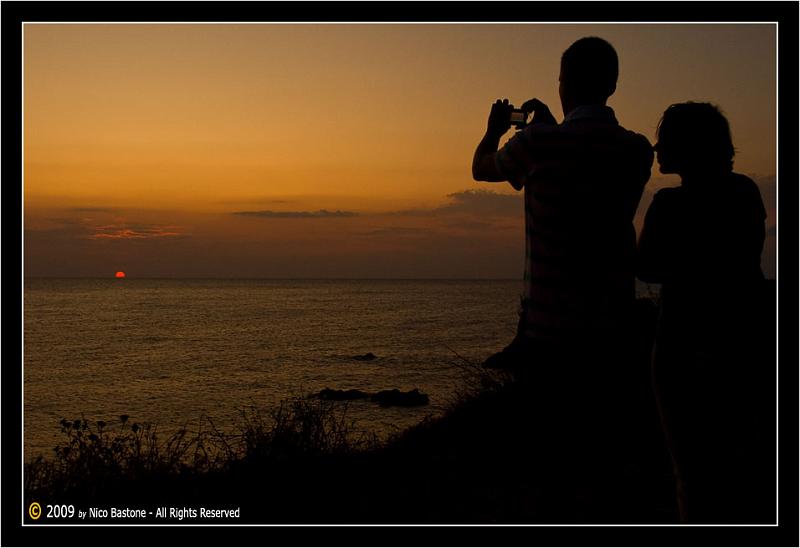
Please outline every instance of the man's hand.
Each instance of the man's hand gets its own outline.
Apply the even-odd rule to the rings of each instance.
[[[511,128],[510,118],[512,107],[507,99],[498,100],[492,105],[488,121],[487,135],[499,137],[505,134]]]
[[[520,108],[526,112],[533,112],[534,115],[529,124],[542,123],[552,125],[557,125],[557,121],[550,111],[546,104],[535,98],[527,101]]]

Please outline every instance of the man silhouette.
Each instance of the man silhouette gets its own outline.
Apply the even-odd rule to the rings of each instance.
[[[614,111],[605,104],[616,88],[618,61],[614,48],[603,39],[588,36],[573,43],[562,55],[559,92],[565,119],[558,125],[546,105],[534,98],[523,105],[523,110],[535,112],[531,123],[516,134],[498,151],[499,139],[508,131],[511,107],[506,100],[499,100],[492,106],[486,134],[475,151],[472,174],[476,180],[493,182],[508,181],[515,190],[524,190],[526,243],[523,307],[517,336],[505,358],[527,347],[571,347],[575,342],[589,339],[601,341],[618,336],[626,321],[634,298],[636,238],[632,221],[653,163],[653,149],[645,137],[627,130],[618,124]]]
[[[511,104],[499,99],[491,108],[487,130],[475,153],[472,166],[474,180],[493,182],[508,181],[515,190],[524,190],[526,248],[524,290],[517,334],[509,347],[487,360],[486,366],[513,370],[518,381],[529,387],[532,412],[542,424],[538,431],[549,450],[559,452],[553,459],[556,466],[585,470],[586,451],[599,445],[614,445],[608,426],[626,415],[622,389],[631,342],[627,340],[635,297],[636,236],[632,221],[653,163],[653,148],[645,137],[621,127],[607,101],[616,89],[618,62],[616,51],[607,41],[590,36],[574,42],[562,55],[559,92],[564,118],[559,125],[545,104],[533,98],[521,107],[535,116],[498,151],[500,138],[510,129]]]

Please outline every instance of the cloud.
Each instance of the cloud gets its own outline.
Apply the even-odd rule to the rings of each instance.
[[[431,234],[432,230],[428,228],[416,227],[398,227],[389,226],[378,228],[364,232],[359,232],[355,234],[359,236],[376,237],[388,236],[411,237],[427,236]]]
[[[320,209],[316,211],[283,211],[269,210],[235,211],[232,215],[250,217],[290,219],[343,218],[362,216],[395,216],[418,217],[454,216],[507,217],[521,217],[523,213],[523,201],[521,195],[501,194],[493,191],[481,189],[471,189],[448,194],[449,203],[434,208],[422,208],[366,214],[353,211]],[[283,203],[279,199],[273,203]]]
[[[390,217],[425,218],[419,222],[430,226],[421,227],[409,226],[391,226],[377,227],[371,230],[356,233],[357,236],[377,238],[385,237],[406,239],[443,237],[465,232],[477,232],[494,233],[511,229],[517,230],[524,217],[523,199],[521,195],[501,194],[493,191],[481,189],[471,189],[448,194],[449,203],[436,207],[412,209],[373,214],[377,217]]]
[[[34,217],[26,218],[25,235],[62,240],[82,240],[99,241],[122,240],[158,240],[174,238],[183,238],[191,236],[185,229],[175,224],[143,222],[139,220],[133,220],[119,213],[122,209],[114,207],[75,207],[62,210],[68,214],[57,217],[38,218]],[[69,216],[69,213],[94,213],[91,215]]]
[[[86,227],[75,224],[64,224],[58,227],[40,228],[24,228],[24,235],[27,246],[29,238],[45,239],[50,242],[65,241],[71,241],[85,239],[89,233]]]
[[[232,215],[242,216],[268,218],[341,218],[358,216],[358,213],[350,211],[343,211],[339,210],[331,211],[323,209],[316,211],[274,211],[270,210],[252,211],[243,211],[233,212]]]
[[[523,214],[523,200],[521,195],[501,194],[492,191],[482,190],[467,190],[447,195],[454,202],[438,208],[440,212],[449,213],[474,213],[500,216],[519,215]]]
[[[119,211],[119,208],[107,207],[75,207],[68,210],[73,212],[90,213],[113,213]]]
[[[187,237],[189,235],[180,231],[179,227],[168,225],[160,225],[137,223],[121,223],[101,226],[93,226],[91,232],[93,233],[87,238],[95,240],[141,240],[166,238]]]
[[[515,217],[524,215],[522,195],[506,194],[501,194],[493,191],[481,189],[471,189],[453,193],[446,195],[452,202],[435,208],[427,209],[415,209],[392,212],[393,215],[408,216],[433,216],[465,214],[469,215]]]
[[[506,224],[493,223],[476,220],[468,218],[462,218],[446,223],[446,227],[461,230],[482,231],[493,230],[497,230],[509,228],[517,229],[519,227],[515,226],[511,227]]]
[[[283,205],[300,203],[297,199],[266,197],[259,196],[257,197],[242,197],[234,199],[217,200],[215,203],[232,207],[237,205],[246,207],[255,204],[272,204]]]

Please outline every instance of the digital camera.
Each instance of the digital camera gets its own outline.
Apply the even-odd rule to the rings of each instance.
[[[520,129],[524,128],[527,124],[527,120],[529,113],[522,110],[518,109],[512,107],[510,114],[510,124],[516,128]]]

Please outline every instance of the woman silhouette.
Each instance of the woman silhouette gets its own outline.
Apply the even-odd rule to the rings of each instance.
[[[669,106],[658,125],[655,149],[661,173],[679,174],[681,186],[659,190],[649,208],[639,241],[638,276],[641,280],[661,284],[659,319],[653,355],[653,381],[667,443],[671,453],[677,481],[678,505],[681,521],[697,523],[774,523],[775,501],[774,386],[774,360],[770,363],[767,326],[772,322],[765,310],[765,281],[759,263],[765,236],[765,210],[758,188],[750,178],[733,172],[734,150],[726,117],[712,104],[688,102]]]

